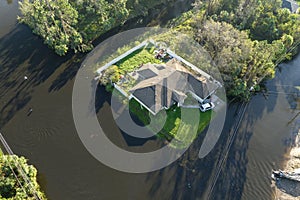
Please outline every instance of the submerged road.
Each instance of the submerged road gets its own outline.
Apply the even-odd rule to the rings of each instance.
[[[209,187],[208,185],[209,191],[205,199],[210,200],[208,199],[212,199],[212,192],[213,192],[218,179],[221,171],[222,171],[223,167],[225,162],[228,157],[228,154],[231,147],[235,138],[239,128],[244,116],[246,111],[249,104],[249,102],[243,102],[240,106],[238,110],[238,112],[236,116],[236,119],[234,119],[235,123],[231,126],[233,127],[230,132],[229,135],[228,139],[225,146],[225,149],[220,159],[219,161],[218,159],[216,170],[215,170],[213,178],[212,183]]]

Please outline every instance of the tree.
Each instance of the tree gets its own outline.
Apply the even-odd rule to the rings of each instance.
[[[69,49],[82,52],[88,51],[92,49],[92,41],[107,31],[118,25],[122,24],[127,19],[128,13],[125,0],[115,0],[109,3],[108,1],[102,0],[80,0],[76,1],[60,0],[32,0],[34,1],[24,0],[24,2],[19,2],[22,15],[18,18],[20,22],[28,25],[35,34],[39,35],[50,48],[54,49],[58,55],[65,55]]]
[[[207,20],[203,27],[199,29],[195,36],[196,40],[209,52],[213,60],[219,69],[226,87],[228,95],[246,99],[250,97],[250,88],[266,78],[274,76],[275,66],[273,62],[275,58],[275,54],[278,50],[272,44],[268,44],[267,41],[251,41],[247,32],[238,30],[231,25],[225,22],[216,22],[213,20]]]
[[[190,24],[189,32],[193,32],[195,38],[200,44],[204,46],[218,66],[225,84],[228,96],[235,96],[248,99],[250,93],[249,89],[256,86],[263,80],[274,76],[276,66],[281,62],[287,59],[291,59],[292,55],[296,53],[295,46],[300,43],[300,22],[298,14],[292,14],[286,9],[281,8],[281,0],[236,0],[232,1],[226,0],[216,0],[206,3],[206,16],[201,21],[194,17],[185,20],[195,20]],[[197,9],[205,7],[201,4],[202,7],[196,6],[194,12],[197,17],[199,12]]]
[[[279,38],[279,35],[276,23],[276,18],[273,13],[269,12],[262,14],[255,20],[251,26],[251,30],[250,28],[252,38],[258,40],[264,40],[266,39],[270,42]]]
[[[105,0],[80,0],[73,3],[79,14],[78,30],[80,30],[85,40],[89,41],[93,40],[98,37],[102,34],[111,29],[119,25],[123,24],[126,20],[129,14],[129,12],[126,7],[126,0],[115,0],[110,3]]]
[[[46,199],[45,195],[41,192],[40,187],[37,182],[37,170],[32,165],[28,165],[26,160],[24,157],[20,157],[13,155],[2,155],[1,153],[0,158],[0,199],[5,199],[28,200],[35,200],[34,191],[38,191],[37,192],[38,197],[42,200]],[[19,168],[21,168],[29,179],[31,183],[29,187],[28,183],[24,179],[21,172],[20,173]],[[18,180],[14,177],[17,176]]]
[[[64,55],[68,50],[70,48],[76,51],[84,51],[89,49],[88,45],[83,43],[83,39],[80,33],[76,29],[77,22],[78,17],[78,13],[67,0],[33,0],[35,1],[24,0],[24,2],[19,2],[21,12],[24,15],[18,18],[20,22],[28,25],[32,30],[36,34],[43,38],[45,44],[54,49],[56,53],[60,55]]]

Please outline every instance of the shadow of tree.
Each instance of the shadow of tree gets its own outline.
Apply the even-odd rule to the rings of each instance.
[[[62,67],[66,66],[64,70],[52,83],[48,90],[50,92],[56,91],[60,89],[69,81],[73,79],[76,75],[81,65],[81,63],[85,57],[85,54],[82,54],[78,53],[64,63]]]
[[[215,192],[212,193],[212,199],[230,199],[235,200],[241,199],[244,186],[246,179],[247,164],[248,162],[247,153],[249,142],[253,133],[246,131],[239,134],[234,141],[233,145],[230,150],[228,157],[224,166],[222,169],[214,190]]]
[[[68,68],[71,63],[73,56],[71,53],[64,57],[60,57],[55,54],[45,45],[43,43],[40,38],[32,34],[29,28],[18,23],[13,30],[4,36],[0,38],[0,79],[2,80],[0,83],[0,96],[1,102],[0,107],[1,113],[0,120],[0,124],[3,125],[9,121],[14,115],[18,111],[25,107],[31,99],[31,94],[35,87],[46,81],[58,68],[62,66]],[[57,88],[63,85],[60,83],[52,87]],[[25,75],[29,78],[27,80],[23,79]]]

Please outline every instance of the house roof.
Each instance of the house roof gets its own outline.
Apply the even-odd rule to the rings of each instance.
[[[283,0],[282,3],[282,8],[286,8],[290,10],[292,13],[296,13],[298,8],[299,8],[299,7],[298,3],[292,0]]]
[[[179,102],[183,103],[186,97],[188,92],[192,93],[203,99],[207,98],[208,95],[218,87],[218,86],[204,77],[195,75],[190,72],[184,67],[177,62],[173,60],[172,62],[169,62],[164,65],[162,64],[145,64],[140,68],[131,74],[136,80],[136,84],[130,91],[131,94],[145,105],[155,114],[164,108],[168,108],[172,105]]]

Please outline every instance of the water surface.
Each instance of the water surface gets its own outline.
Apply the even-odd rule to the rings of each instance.
[[[84,55],[77,55],[69,54],[63,58],[56,55],[44,45],[40,39],[32,34],[26,26],[16,25],[17,1],[13,1],[9,4],[5,1],[0,1],[0,114],[0,128],[11,147],[16,154],[26,156],[39,170],[39,180],[48,197],[55,200],[108,199],[204,199],[204,194],[210,186],[213,175],[217,172],[216,167],[218,160],[222,157],[230,129],[239,105],[232,105],[229,110],[224,130],[216,148],[204,160],[199,160],[197,156],[204,134],[194,143],[182,159],[168,167],[155,172],[142,174],[130,174],[116,171],[101,164],[90,155],[83,146],[77,135],[73,121],[71,109],[71,101],[73,81]],[[272,169],[280,168],[285,160],[285,154],[290,144],[291,135],[296,125],[290,121],[299,110],[299,96],[295,95],[296,91],[293,86],[299,85],[299,71],[300,55],[294,61],[282,65],[282,72],[278,73],[275,79],[266,83],[269,91],[268,98],[261,94],[256,95],[251,101],[238,133],[230,150],[227,161],[224,166],[214,190],[214,199],[242,199],[246,200],[261,199],[272,199],[273,191],[271,185],[270,174]],[[132,139],[124,137],[112,119],[110,107],[110,96],[100,87],[96,93],[100,99],[98,117],[100,123],[112,139],[125,147],[129,146],[137,148],[146,147],[155,147],[160,144],[155,140],[149,140],[142,143],[135,143]],[[164,17],[147,21],[155,24],[164,21]],[[27,117],[28,108],[33,108],[33,113]],[[26,75],[30,79],[26,81],[22,78]],[[181,8],[182,3],[173,10]]]

